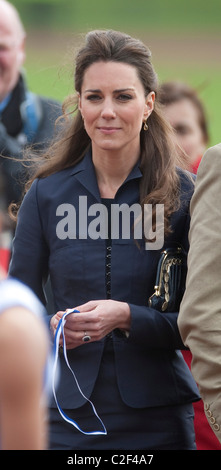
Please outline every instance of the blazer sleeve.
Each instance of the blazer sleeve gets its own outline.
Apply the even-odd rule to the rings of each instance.
[[[14,241],[13,242],[11,263],[9,269],[9,275],[20,280],[31,288],[36,294],[45,306],[46,302],[44,291],[44,285],[47,279],[48,271],[48,257],[49,251],[43,235],[42,226],[37,197],[37,192],[38,180],[35,180],[25,196],[19,211],[17,224]]]
[[[193,357],[192,364],[192,372],[199,387],[200,393],[204,402],[205,412],[209,423],[221,443],[221,321],[221,146],[220,144],[206,151],[199,167],[195,190],[190,207],[191,213],[191,219],[189,239],[190,247],[188,258],[188,269],[186,289],[181,305],[180,313],[178,319],[178,324],[184,343],[190,348]]]
[[[177,349],[185,349],[177,324],[178,313],[174,312],[162,313],[148,307],[129,304],[131,313],[131,328],[129,337],[130,341],[140,345],[143,344],[148,349],[168,349],[172,350]]]

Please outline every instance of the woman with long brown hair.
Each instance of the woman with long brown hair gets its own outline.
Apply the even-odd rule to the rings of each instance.
[[[56,314],[48,318],[56,343],[60,344],[60,379],[51,404],[51,449],[195,449],[191,402],[198,399],[197,387],[181,355],[177,350],[184,348],[177,327],[177,312],[159,311],[149,306],[148,299],[153,294],[158,263],[163,249],[178,244],[188,251],[189,201],[193,191],[193,184],[187,174],[176,167],[177,157],[170,127],[163,118],[157,100],[157,77],[150,60],[150,50],[140,41],[117,31],[93,31],[87,34],[85,43],[76,55],[75,78],[76,96],[68,99],[64,105],[64,123],[61,136],[47,151],[44,162],[35,173],[19,212],[10,273],[26,282],[44,302],[44,283],[50,274]]]

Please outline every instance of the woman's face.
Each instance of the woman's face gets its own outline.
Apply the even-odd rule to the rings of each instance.
[[[88,67],[85,73],[79,98],[79,108],[83,118],[86,131],[91,139],[93,151],[99,150],[114,151],[128,150],[136,152],[139,156],[140,146],[140,133],[143,121],[152,113],[155,95],[153,91],[145,98],[144,88],[139,78],[135,67],[129,65],[124,63],[111,62],[97,62]]]
[[[186,98],[165,106],[164,110],[165,112],[166,118],[170,123],[174,129],[176,134],[178,144],[185,152],[188,156],[190,160],[190,164],[194,164],[195,161],[200,158],[205,150],[206,146],[202,130],[200,126],[199,120],[198,111],[190,100]]]

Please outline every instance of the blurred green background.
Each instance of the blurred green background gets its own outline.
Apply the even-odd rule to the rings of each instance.
[[[118,29],[140,38],[148,45],[152,53],[152,60],[158,75],[159,81],[175,79],[183,80],[193,86],[198,90],[206,109],[210,126],[210,146],[221,141],[221,32],[221,0],[186,0],[182,2],[178,0],[113,0],[109,2],[101,0],[15,0],[10,3],[13,3],[20,13],[27,32],[27,57],[25,65],[29,85],[32,90],[42,94],[62,100],[73,91],[73,60],[76,46],[81,42],[82,36],[89,30],[97,28],[107,28]]]

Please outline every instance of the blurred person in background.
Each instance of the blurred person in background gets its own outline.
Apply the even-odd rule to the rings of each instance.
[[[180,147],[180,154],[182,157],[182,149],[185,152],[184,163],[187,163],[187,169],[193,173],[197,173],[198,167],[209,141],[209,136],[208,125],[205,110],[201,101],[198,96],[197,92],[189,86],[182,82],[176,81],[166,82],[161,84],[159,98],[163,106],[164,112],[167,119],[175,131],[179,150]],[[221,450],[221,445],[211,429],[205,416],[203,401],[201,400],[193,404],[195,413],[195,418],[194,422],[195,426],[196,442],[198,450]],[[191,369],[192,355],[189,350],[183,350],[182,353],[190,369]]]
[[[0,264],[0,449],[5,450],[42,450],[47,448],[47,401],[48,385],[46,381],[50,380],[49,341],[48,333],[43,322],[44,308],[37,298],[27,286],[11,278],[6,280],[5,273]],[[0,212],[0,227],[5,213]]]
[[[166,118],[174,129],[181,155],[183,150],[185,152],[187,161],[187,169],[193,173],[196,173],[203,154],[208,146],[209,138],[208,124],[205,110],[203,104],[195,90],[183,82],[177,81],[161,83],[159,93],[159,99],[163,106]]]
[[[17,202],[21,200],[25,175],[24,168],[21,161],[3,158],[2,156],[12,157],[15,159],[21,160],[25,148],[27,144],[33,144],[40,149],[47,145],[54,133],[54,125],[57,118],[61,113],[61,104],[49,98],[42,97],[28,90],[23,70],[22,68],[26,57],[25,47],[26,35],[24,28],[18,13],[14,6],[5,0],[0,0],[0,156],[0,170],[2,181],[2,189],[3,193],[0,196],[5,205],[6,210],[11,201]]]

